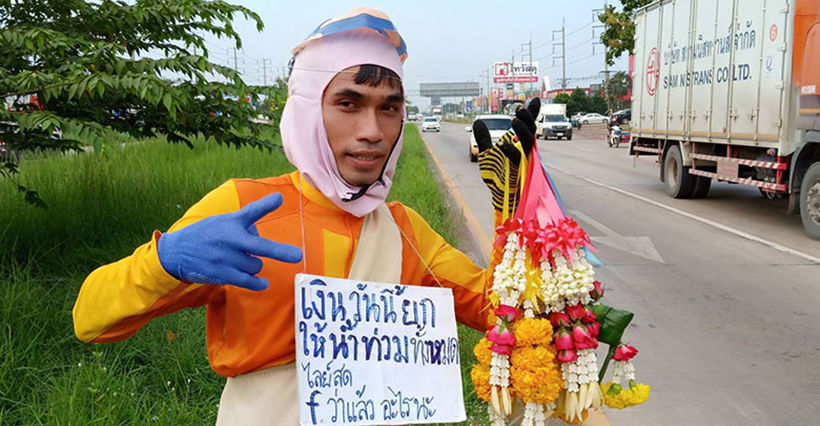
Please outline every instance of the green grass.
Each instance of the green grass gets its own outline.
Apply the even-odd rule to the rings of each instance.
[[[166,229],[192,204],[229,177],[255,178],[280,174],[293,170],[280,150],[236,149],[198,141],[194,150],[157,139],[119,149],[108,149],[104,155],[34,156],[22,163],[23,184],[37,190],[50,207],[43,210],[27,205],[9,180],[0,180],[0,375],[0,424],[213,424],[224,379],[210,371],[205,348],[205,317],[203,309],[185,310],[150,322],[138,334],[123,342],[104,345],[87,345],[75,339],[70,312],[83,278],[97,266],[122,258],[148,239],[153,229]],[[391,198],[401,200],[418,211],[440,233],[452,243],[455,234],[444,203],[429,170],[422,143],[414,126],[408,126],[404,148]],[[469,378],[472,348],[480,334],[461,327],[462,362],[469,424],[485,424],[485,407],[474,398]],[[177,336],[169,340],[169,331]]]

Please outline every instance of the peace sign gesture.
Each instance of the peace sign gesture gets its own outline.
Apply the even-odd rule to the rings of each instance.
[[[177,279],[196,283],[226,285],[233,285],[253,290],[265,290],[268,286],[268,281],[255,275],[261,271],[263,264],[261,256],[289,263],[299,262],[302,258],[302,251],[297,247],[272,241],[259,236],[254,223],[282,205],[283,199],[281,193],[274,193],[249,204],[235,212],[208,217],[181,229],[162,235],[158,243],[158,254],[160,262],[165,270]]]

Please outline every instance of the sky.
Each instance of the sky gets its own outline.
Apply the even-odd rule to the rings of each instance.
[[[388,14],[407,44],[408,56],[404,69],[405,90],[411,102],[426,111],[430,99],[418,96],[420,83],[434,83],[476,81],[486,90],[487,82],[486,72],[494,62],[509,62],[514,53],[517,61],[528,62],[528,43],[532,39],[532,59],[539,62],[541,76],[549,78],[552,88],[559,88],[562,75],[560,44],[554,47],[553,42],[560,42],[560,33],[553,34],[565,21],[568,87],[584,87],[601,82],[604,68],[603,49],[600,44],[593,46],[601,31],[597,20],[593,22],[593,10],[603,8],[604,0],[538,1],[521,0],[488,2],[482,1],[383,1],[309,0],[293,1],[231,0],[258,13],[265,25],[263,32],[257,32],[254,24],[238,17],[234,26],[242,37],[243,47],[236,54],[238,67],[246,81],[252,84],[260,84],[285,72],[291,48],[299,43],[324,20],[344,13],[356,7],[365,6],[381,10]],[[231,41],[208,36],[206,40],[212,62],[233,65],[234,55]],[[626,70],[627,60],[622,56],[610,70]]]

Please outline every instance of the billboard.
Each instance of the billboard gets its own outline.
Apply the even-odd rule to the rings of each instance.
[[[420,83],[420,96],[429,97],[472,97],[480,95],[480,87],[478,82],[457,82],[453,83]]]
[[[493,79],[494,83],[535,83],[539,82],[539,65],[537,61],[531,62],[517,62],[513,63],[507,62],[498,62],[493,65]]]

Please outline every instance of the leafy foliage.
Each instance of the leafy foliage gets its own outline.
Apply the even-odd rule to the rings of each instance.
[[[618,100],[628,94],[628,89],[631,87],[632,83],[631,79],[627,73],[622,71],[618,71],[609,79],[609,83],[607,93],[610,103],[613,107],[613,111],[619,110],[624,107],[625,102]]]
[[[633,53],[634,47],[634,41],[635,27],[632,17],[636,10],[652,2],[654,0],[621,0],[622,7],[622,11],[617,11],[615,6],[611,5],[606,6],[604,12],[598,18],[604,25],[604,30],[600,38],[603,43],[607,47],[606,60],[609,65],[614,65],[615,59],[619,57],[625,52],[629,54]]]
[[[219,0],[139,0],[132,2],[117,0],[29,0],[22,2],[0,0],[0,40],[4,47],[4,55],[0,56],[0,95],[6,102],[6,108],[0,109],[0,138],[11,152],[39,150],[71,151],[90,146],[99,151],[103,144],[162,135],[172,142],[181,142],[191,146],[191,137],[203,133],[220,144],[270,146],[261,136],[263,125],[249,121],[259,113],[248,103],[231,96],[249,94],[254,102],[260,94],[275,94],[275,89],[247,86],[235,70],[210,62],[203,35],[208,33],[233,40],[238,49],[242,43],[231,22],[236,14],[254,22],[259,31],[264,27],[261,18],[249,9]],[[13,157],[0,168],[0,177],[12,177],[18,171]],[[35,192],[22,188],[27,197],[39,198]]]
[[[589,96],[583,89],[577,88],[570,94],[562,93],[557,95],[553,101],[555,103],[562,103],[567,105],[567,115],[571,117],[577,113],[581,112],[590,113],[594,112],[602,114],[607,114],[607,108],[606,100],[601,96],[595,95]]]

